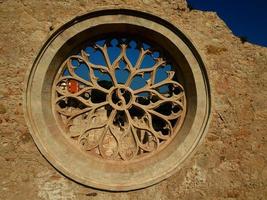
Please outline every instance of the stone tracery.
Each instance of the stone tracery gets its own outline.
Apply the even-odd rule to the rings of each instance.
[[[186,99],[183,86],[176,79],[175,72],[173,69],[166,71],[166,77],[162,80],[157,80],[157,74],[159,70],[165,67],[167,62],[165,57],[157,56],[153,56],[154,52],[152,48],[147,48],[142,44],[135,47],[139,50],[139,56],[134,64],[126,53],[130,46],[128,41],[117,40],[120,52],[113,62],[110,58],[108,48],[112,45],[106,42],[102,45],[95,43],[93,48],[102,54],[105,64],[98,64],[94,63],[90,60],[91,56],[85,49],[76,55],[71,56],[62,64],[53,86],[55,94],[54,103],[54,109],[59,115],[66,133],[77,144],[91,154],[100,158],[120,161],[121,160],[131,160],[146,156],[151,156],[166,145],[175,135],[179,130],[183,122],[186,111]],[[117,80],[116,71],[121,69],[128,72],[128,76],[126,81],[122,83]],[[152,57],[154,61],[153,66],[148,66],[144,67],[142,64],[146,56]],[[138,89],[131,87],[133,83],[139,84],[135,77],[139,77],[145,80],[145,84]],[[78,68],[84,68],[83,73],[88,72],[88,77],[81,76],[78,72]],[[108,79],[100,78],[99,74],[107,75]],[[124,65],[122,69],[121,65],[122,61]]]

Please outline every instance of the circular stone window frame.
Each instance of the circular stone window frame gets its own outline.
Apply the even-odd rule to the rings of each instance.
[[[61,27],[52,34],[41,49],[33,65],[29,70],[26,76],[26,87],[24,97],[24,107],[25,119],[35,143],[42,154],[55,168],[68,177],[79,183],[96,188],[113,191],[125,191],[143,188],[159,182],[167,178],[180,169],[181,165],[192,153],[206,133],[210,119],[211,105],[210,89],[204,63],[199,53],[191,41],[176,27],[163,19],[144,12],[126,9],[108,9],[104,10],[97,10],[75,18]],[[138,27],[148,33],[153,33],[143,37],[149,39],[149,37],[167,49],[175,61],[179,64],[187,99],[187,113],[180,131],[168,146],[150,158],[146,160],[118,163],[112,161],[108,162],[91,157],[81,150],[77,148],[72,147],[57,123],[52,108],[52,84],[60,66],[74,48],[78,48],[77,44],[89,39],[87,33],[97,34],[102,31],[107,34],[103,26],[116,25],[123,25],[120,31],[126,32],[130,29],[133,34],[138,32]],[[131,29],[128,27],[136,27]]]

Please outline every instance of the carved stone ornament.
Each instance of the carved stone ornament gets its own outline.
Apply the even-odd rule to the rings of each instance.
[[[195,148],[203,136],[208,124],[210,111],[210,102],[209,87],[203,61],[195,48],[187,37],[176,27],[160,18],[142,12],[124,9],[111,9],[107,10],[99,10],[77,17],[57,30],[47,41],[41,50],[27,76],[26,89],[24,103],[26,120],[35,143],[41,152],[53,166],[67,176],[76,181],[89,186],[107,190],[122,191],[143,188],[158,182],[168,177],[180,168],[184,161]]]

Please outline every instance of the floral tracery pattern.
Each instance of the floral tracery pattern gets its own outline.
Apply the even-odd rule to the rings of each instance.
[[[84,50],[81,50],[77,55],[73,55],[66,59],[62,65],[54,82],[53,88],[55,92],[53,101],[55,112],[59,114],[60,119],[68,136],[84,150],[100,158],[115,160],[130,160],[139,158],[145,156],[149,156],[161,149],[172,139],[179,130],[183,122],[186,111],[186,99],[183,86],[176,79],[175,72],[158,50],[142,42],[130,39],[113,39],[112,41],[96,42]],[[134,55],[134,50],[137,56],[134,60]]]

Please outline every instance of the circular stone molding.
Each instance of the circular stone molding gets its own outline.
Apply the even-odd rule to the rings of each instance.
[[[39,150],[52,165],[66,176],[82,184],[105,190],[120,191],[132,190],[146,187],[165,179],[177,171],[199,143],[207,129],[210,113],[210,95],[209,86],[204,64],[198,52],[192,43],[179,29],[163,19],[144,12],[125,9],[109,9],[94,11],[77,17],[60,28],[49,38],[40,51],[33,65],[27,75],[26,89],[24,101],[25,117],[32,136]]]

